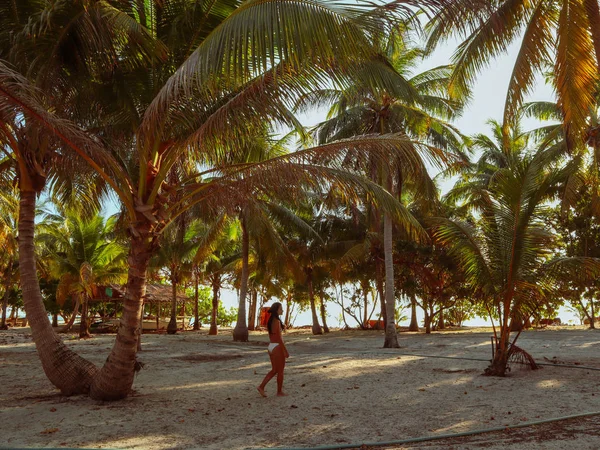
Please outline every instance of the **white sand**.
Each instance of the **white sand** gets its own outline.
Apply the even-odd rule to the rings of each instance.
[[[387,441],[488,428],[600,410],[600,372],[552,366],[534,372],[515,367],[508,378],[482,377],[486,362],[422,357],[416,354],[490,359],[490,330],[425,334],[400,333],[401,350],[382,349],[382,332],[349,331],[314,337],[306,331],[288,332],[286,338],[291,356],[286,371],[286,398],[275,397],[275,379],[267,386],[268,398],[260,398],[255,388],[269,369],[265,333],[251,333],[251,343],[233,343],[227,331],[213,338],[204,331],[175,335],[144,335],[140,360],[146,364],[134,383],[135,394],[121,402],[101,403],[82,396],[61,398],[44,376],[27,328],[0,332],[0,401],[1,447],[63,447],[166,449],[192,448],[237,449],[282,446],[295,447]],[[441,448],[600,449],[600,416],[516,430],[394,448]],[[560,362],[600,367],[600,332],[578,329],[562,330],[525,331],[517,343],[540,361],[555,358]],[[98,335],[84,342],[65,335],[67,341],[77,352],[99,365],[106,359],[115,335]]]

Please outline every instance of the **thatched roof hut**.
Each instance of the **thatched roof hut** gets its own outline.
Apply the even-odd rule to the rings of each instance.
[[[111,284],[110,285],[98,286],[93,290],[93,295],[91,301],[96,302],[123,302],[126,287],[125,285]],[[170,303],[172,300],[172,285],[147,284],[146,289],[146,295],[144,301],[146,303]],[[191,299],[179,290],[177,293],[177,299],[178,303],[183,303],[189,301]]]

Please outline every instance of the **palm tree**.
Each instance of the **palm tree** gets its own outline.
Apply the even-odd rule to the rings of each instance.
[[[100,286],[124,281],[126,275],[125,260],[126,254],[122,245],[113,238],[116,218],[110,218],[105,222],[103,218],[97,215],[88,220],[82,219],[76,213],[67,213],[63,216],[53,216],[47,219],[37,240],[45,246],[50,259],[51,271],[59,281],[57,289],[57,302],[62,303],[68,297],[76,297],[82,306],[81,316],[80,337],[90,337],[88,317],[89,301],[92,297],[94,291]]]
[[[438,67],[413,76],[411,72],[419,59],[423,54],[422,50],[407,46],[404,35],[401,30],[382,43],[381,51],[389,60],[389,71],[395,82],[396,90],[378,90],[356,83],[344,90],[318,92],[304,99],[307,103],[321,102],[333,99],[334,103],[329,114],[331,118],[315,128],[319,142],[365,134],[403,133],[413,139],[428,142],[431,146],[418,146],[408,147],[406,152],[397,157],[397,169],[371,164],[369,176],[402,201],[403,190],[413,188],[425,198],[434,201],[436,190],[426,170],[424,160],[428,159],[436,164],[450,161],[449,152],[458,152],[461,146],[461,134],[446,121],[460,114],[463,98],[450,96],[445,89],[452,69],[448,66]],[[384,268],[377,267],[378,286],[385,286],[385,299],[381,298],[386,324],[386,334],[384,344],[386,348],[399,346],[394,322],[395,302],[392,232],[392,217],[384,212],[383,223],[383,240]],[[380,232],[380,219],[374,211],[370,211],[371,231]]]
[[[433,48],[442,40],[456,33],[464,40],[452,58],[456,68],[452,80],[452,89],[459,91],[464,89],[474,81],[477,72],[488,65],[492,59],[507,51],[510,44],[519,39],[521,44],[509,83],[503,126],[508,130],[518,112],[524,98],[535,85],[537,76],[551,66],[555,74],[554,83],[558,97],[563,127],[569,138],[570,145],[581,145],[585,139],[587,118],[596,101],[597,85],[600,74],[600,10],[597,0],[566,1],[552,0],[527,0],[487,2],[470,0],[459,0],[440,10],[429,25],[430,32],[429,49]]]
[[[204,226],[198,219],[189,224],[184,221],[179,221],[174,223],[161,235],[160,246],[150,263],[150,266],[157,270],[165,270],[167,276],[171,283],[172,289],[171,317],[167,329],[167,334],[175,334],[177,331],[177,288],[184,278],[190,276],[192,260],[197,251],[201,239]]]
[[[48,376],[63,392],[89,392],[93,398],[114,399],[126,397],[133,381],[140,313],[148,263],[156,246],[157,237],[170,222],[194,204],[202,201],[208,210],[216,210],[231,198],[244,197],[243,186],[297,186],[302,179],[329,183],[334,176],[323,167],[304,164],[311,155],[337,154],[350,148],[369,148],[372,153],[394,151],[407,143],[402,138],[369,139],[332,145],[271,163],[232,168],[223,166],[224,156],[238,151],[245,131],[268,118],[293,125],[286,107],[291,97],[301,95],[323,82],[325,74],[335,74],[335,82],[358,76],[385,83],[368,64],[373,55],[371,37],[385,29],[386,21],[394,8],[375,6],[370,2],[358,2],[355,8],[321,1],[281,0],[218,1],[191,14],[185,2],[166,2],[124,2],[117,21],[141,33],[140,46],[132,51],[135,63],[110,67],[114,71],[93,89],[86,82],[80,92],[69,89],[70,99],[88,95],[90,101],[62,102],[81,107],[63,112],[99,134],[117,158],[110,155],[105,146],[71,123],[47,112],[47,98],[20,75],[0,62],[0,112],[31,132],[33,122],[41,124],[70,151],[89,164],[121,200],[129,222],[130,244],[130,265],[124,311],[113,350],[99,373],[94,366],[70,354],[67,359],[87,368],[75,371],[88,373],[77,383],[55,375],[50,362],[44,364]],[[31,326],[47,334],[50,347],[58,341],[43,324],[44,314],[35,275],[33,252],[33,212],[36,194],[44,187],[44,143],[29,139],[38,164],[25,164],[26,158],[18,157],[21,173],[21,275],[29,288],[24,292],[27,308],[39,311]],[[222,182],[204,184],[199,176],[177,186],[167,184],[172,168],[185,156],[192,156],[196,162],[217,166]],[[39,23],[48,23],[48,15],[43,13],[25,29],[37,26],[42,33],[21,33],[27,50],[28,37],[52,38]],[[119,43],[111,57],[121,61],[120,52],[129,57],[128,35],[113,32]],[[367,187],[377,189],[361,180],[353,180],[346,188]],[[49,360],[57,352],[43,351],[40,356]],[[285,165],[285,179],[274,174]],[[153,63],[150,72],[142,65],[149,59]],[[10,130],[1,136],[11,145]],[[19,155],[20,147],[12,145],[14,154]],[[168,202],[170,194],[182,200]],[[77,17],[88,12],[75,11]],[[189,45],[180,45],[184,37]]]
[[[565,163],[561,155],[564,149],[539,147],[535,152],[529,151],[520,133],[508,133],[514,138],[507,144],[500,126],[495,122],[498,145],[492,147],[493,139],[486,139],[490,152],[484,153],[479,164],[484,170],[480,180],[460,184],[451,196],[462,200],[478,213],[477,228],[465,222],[441,218],[433,220],[435,240],[448,248],[450,253],[462,267],[467,280],[489,303],[499,318],[499,336],[495,333],[497,341],[492,362],[486,374],[504,376],[510,357],[528,356],[515,345],[518,334],[510,343],[511,322],[532,311],[534,307],[555,289],[551,276],[561,271],[574,275],[574,268],[579,266],[582,277],[592,275],[591,269],[597,270],[598,263],[590,258],[551,258],[551,250],[555,239],[548,228],[545,213],[548,202],[557,196],[559,185],[565,181],[575,168],[574,163]],[[491,158],[500,162],[496,167],[487,163]]]
[[[7,185],[2,185],[0,180],[0,186],[2,186],[2,192],[0,192],[0,269],[2,286],[4,291],[2,297],[2,310],[0,322],[0,329],[7,329],[6,318],[9,294],[12,287],[18,279],[18,259],[17,254],[18,242],[16,230],[16,225],[18,213],[18,203],[14,194],[16,192]]]

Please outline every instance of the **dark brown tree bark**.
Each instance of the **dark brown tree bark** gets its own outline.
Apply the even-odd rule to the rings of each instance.
[[[20,202],[18,230],[19,234],[19,266],[24,306],[30,325],[34,342],[44,371],[50,382],[66,395],[83,394],[89,391],[92,380],[98,371],[95,365],[81,357],[66,347],[60,338],[53,330],[45,309],[37,276],[34,241],[36,192],[32,190],[26,190],[22,188]]]
[[[143,215],[139,214],[136,230],[137,234],[131,236],[128,260],[129,267],[126,293],[123,302],[123,311],[114,346],[106,362],[98,374],[94,377],[90,392],[90,398],[101,400],[115,400],[127,397],[131,389],[136,369],[140,370],[136,358],[139,326],[142,304],[146,291],[146,275],[149,262],[155,248],[155,237],[151,234],[152,225]]]

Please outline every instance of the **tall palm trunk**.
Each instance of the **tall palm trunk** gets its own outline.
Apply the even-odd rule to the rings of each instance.
[[[195,331],[199,330],[200,326],[199,319],[199,277],[198,268],[194,266],[194,285],[195,289],[194,294],[194,323],[193,330]]]
[[[79,356],[64,345],[62,341],[52,328],[44,306],[36,270],[34,239],[35,217],[35,206],[36,192],[32,190],[21,190],[18,230],[19,256],[19,268],[24,306],[30,325],[34,342],[44,371],[50,382],[66,395],[88,393],[93,377],[99,372],[95,365]]]
[[[317,314],[316,309],[313,286],[312,273],[312,268],[306,268],[307,278],[307,282],[309,290],[309,297],[311,309],[312,317],[312,335],[320,335],[324,333],[319,323]]]
[[[246,313],[246,300],[248,288],[249,268],[249,237],[245,218],[243,215],[240,219],[242,231],[242,268],[240,284],[239,306],[238,309],[237,322],[233,332],[233,341],[247,342],[249,334],[248,331]]]
[[[363,323],[361,324],[361,328],[363,329],[367,329],[369,328],[368,319],[369,321],[368,312],[368,291],[369,283],[368,279],[363,279],[361,280],[361,284],[363,295],[364,310],[363,319]]]
[[[416,312],[416,299],[414,294],[411,294],[411,321],[409,327],[409,331],[414,331],[418,332],[420,330],[419,329]]]
[[[83,299],[82,304],[82,308],[80,324],[79,335],[80,338],[87,338],[91,337],[89,330],[88,313],[88,295],[85,293],[82,294]]]
[[[326,320],[326,310],[323,292],[321,290],[320,295],[320,309],[321,317],[323,324],[323,329],[324,333],[329,333],[329,329]]]
[[[167,334],[176,334],[177,332],[177,290],[176,277],[173,275],[171,278],[172,290],[171,311],[170,320],[167,327]]]
[[[146,292],[146,277],[148,265],[156,245],[154,239],[151,235],[151,223],[142,215],[138,213],[138,219],[137,235],[132,235],[128,259],[129,268],[127,285],[123,305],[123,311],[114,345],[106,362],[98,374],[94,379],[90,391],[90,395],[93,399],[104,400],[115,400],[124,398],[129,394],[134,378],[135,371],[138,367],[136,357],[139,327],[141,327],[140,318],[142,307],[142,301]]]
[[[254,331],[256,327],[256,315],[257,309],[258,293],[257,289],[252,289],[251,296],[248,319],[248,330]]]
[[[289,290],[286,297],[286,307],[284,324],[286,328],[290,328],[290,319],[291,299],[291,293]]]
[[[6,330],[8,327],[6,323],[6,318],[7,312],[8,302],[10,287],[12,284],[12,277],[10,273],[7,276],[2,302],[2,312],[0,324],[0,330]]]
[[[220,280],[218,275],[214,275],[212,282],[213,296],[212,303],[211,320],[211,324],[209,332],[209,335],[218,335],[217,321],[217,317],[219,300]]]
[[[384,348],[399,348],[395,322],[395,300],[393,256],[392,227],[392,220],[389,213],[384,213],[384,247],[385,269],[385,299],[387,316],[385,333]],[[391,174],[387,174],[387,188],[390,193],[392,190],[392,179]]]
[[[387,312],[386,305],[382,270],[381,266],[381,262],[377,259],[376,266],[376,282],[378,295],[380,302],[380,315],[383,319],[383,323],[387,325]],[[376,329],[380,329],[379,324],[380,321],[378,319]]]

